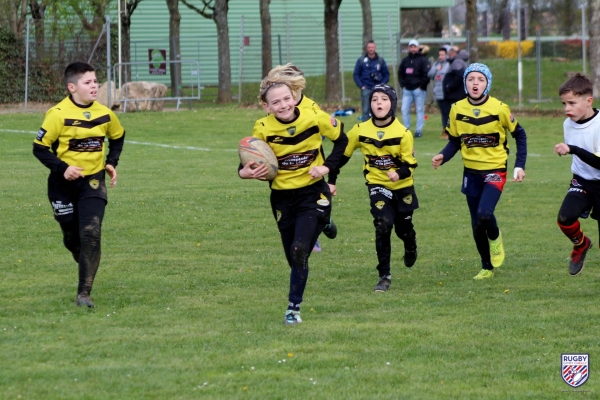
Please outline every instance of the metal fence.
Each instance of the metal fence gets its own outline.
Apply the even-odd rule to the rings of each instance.
[[[26,40],[26,59],[24,67],[27,71],[24,83],[25,101],[57,101],[65,95],[62,79],[62,72],[68,63],[77,60],[88,60],[97,67],[99,81],[110,79],[111,70],[118,62],[117,54],[116,25],[108,21],[105,34],[93,39],[35,41],[30,34]],[[281,20],[272,25],[272,51],[273,65],[292,62],[299,66],[307,77],[324,76],[326,72],[326,53],[322,22],[310,21],[301,26],[295,18],[294,26]],[[260,37],[249,37],[246,33],[260,31],[260,21],[247,21],[241,18],[238,37],[230,37],[231,70],[233,94],[239,100],[255,98],[254,94],[243,93],[248,83],[258,83],[262,77],[262,53]],[[181,51],[179,61],[196,65],[193,71],[182,71],[182,75],[194,72],[194,85],[199,89],[195,99],[200,97],[200,88],[218,86],[217,35],[206,36],[188,36],[179,38]],[[581,36],[561,37],[543,37],[543,30],[539,36],[527,38],[534,43],[533,50],[523,54],[523,58],[538,59],[543,63],[558,59],[585,60],[584,54],[585,46]],[[148,49],[169,49],[174,39],[166,37],[161,39],[137,40],[130,43],[131,81],[149,80],[171,86],[169,72],[164,76],[150,75],[148,71]],[[357,21],[339,16],[339,39],[340,71],[347,75],[352,73],[357,59],[363,54],[362,31],[357,28]],[[387,33],[375,36],[378,54],[384,58],[392,70],[406,54],[407,43],[412,38],[404,37],[393,29],[392,24],[388,21]],[[438,48],[444,44],[452,44],[464,48],[470,47],[466,35],[449,38],[419,37],[420,44],[429,48],[431,57],[436,57]],[[499,57],[497,42],[500,38],[478,38],[479,59],[493,59]],[[343,99],[354,89],[347,84],[342,80],[339,96]],[[211,102],[215,95],[213,90],[201,97]],[[316,97],[316,102],[324,99]]]

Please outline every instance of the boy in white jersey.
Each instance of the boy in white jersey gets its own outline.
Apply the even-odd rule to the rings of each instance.
[[[574,246],[571,255],[569,267],[569,273],[573,276],[578,275],[583,268],[586,255],[593,244],[589,237],[584,235],[580,226],[579,217],[586,218],[593,208],[591,218],[600,220],[600,215],[597,210],[600,210],[600,120],[598,109],[592,108],[593,94],[593,84],[588,78],[580,74],[576,74],[560,86],[559,93],[567,119],[563,122],[564,136],[564,142],[554,145],[554,152],[561,156],[569,154],[573,155],[571,169],[573,176],[569,189],[564,199],[558,215],[557,222],[562,232],[570,239]]]

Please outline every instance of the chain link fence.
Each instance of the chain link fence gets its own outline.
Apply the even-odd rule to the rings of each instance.
[[[88,61],[96,67],[99,82],[107,81],[107,74],[118,61],[117,27],[115,23],[107,24],[104,32],[93,37],[79,28],[71,26],[71,35],[45,35],[43,41],[36,40],[35,24],[31,23],[27,34],[22,42],[16,41],[12,48],[17,54],[10,58],[10,84],[0,91],[0,103],[28,101],[37,102],[57,102],[66,94],[62,78],[64,68],[72,61]],[[299,15],[290,15],[272,20],[271,48],[273,65],[291,62],[301,68],[311,83],[306,92],[308,96],[319,102],[323,101],[327,57],[323,32],[323,21],[302,19]],[[262,53],[259,21],[241,18],[238,28],[230,25],[230,32],[240,32],[237,36],[230,35],[230,63],[234,98],[243,103],[254,103],[256,99],[256,85],[262,78]],[[202,96],[202,100],[211,101],[215,99],[219,68],[216,35],[203,36],[187,36],[179,38],[182,64],[181,77],[199,75],[200,83],[206,91]],[[358,100],[360,95],[351,78],[356,61],[364,52],[360,17],[339,15],[339,46],[341,81],[339,97],[346,100]],[[542,63],[553,62],[559,59],[582,60],[583,50],[581,36],[563,37],[544,37],[542,31],[539,38],[533,37],[522,43],[522,57],[532,59],[539,58]],[[130,42],[131,81],[149,80],[171,86],[169,72],[165,75],[151,75],[144,62],[149,62],[149,49],[165,49],[167,54],[175,38],[136,40]],[[402,37],[388,21],[387,33],[377,35],[372,39],[376,42],[378,54],[386,60],[391,73],[390,84],[397,84],[395,68],[406,54],[409,37]],[[479,60],[516,57],[516,41],[503,42],[498,38],[478,38]],[[419,43],[431,58],[436,58],[439,46],[450,44],[465,48],[471,47],[465,35],[451,38],[421,37]],[[193,62],[200,67],[186,68],[187,61]]]

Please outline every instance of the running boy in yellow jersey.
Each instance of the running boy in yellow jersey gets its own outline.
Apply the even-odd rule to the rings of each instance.
[[[393,228],[396,234],[404,243],[404,265],[411,268],[417,260],[417,242],[413,222],[413,211],[418,209],[418,200],[414,189],[413,172],[417,166],[417,162],[413,155],[413,137],[410,131],[395,118],[395,112],[397,105],[397,95],[389,85],[375,85],[370,95],[371,119],[354,126],[348,133],[348,144],[338,168],[342,168],[351,157],[355,149],[360,149],[364,159],[363,173],[366,180],[375,230],[375,240],[378,263],[377,268],[380,277],[374,289],[378,292],[386,292],[391,284],[391,234]],[[329,174],[329,185],[335,185],[338,173],[337,169]]]
[[[67,66],[64,73],[65,84],[70,95],[47,112],[33,145],[33,154],[51,171],[48,180],[48,196],[54,211],[54,217],[61,227],[64,245],[72,254],[79,267],[79,282],[76,302],[78,306],[95,307],[90,297],[93,282],[99,266],[101,253],[101,227],[107,201],[107,191],[105,183],[105,174],[109,175],[111,188],[117,183],[117,166],[124,142],[125,132],[117,117],[110,109],[96,102],[98,86],[94,68],[86,63],[76,62]],[[108,139],[108,155],[104,158],[106,151],[105,138]]]
[[[309,271],[308,260],[312,249],[320,233],[330,221],[331,203],[331,194],[330,189],[323,179],[338,163],[347,144],[347,139],[341,123],[324,112],[296,107],[297,101],[288,83],[270,81],[267,76],[261,83],[260,92],[260,100],[268,109],[269,115],[255,122],[253,136],[263,140],[270,145],[278,159],[279,171],[274,180],[270,182],[271,192],[270,199],[273,215],[277,223],[285,253],[290,268],[289,303],[284,318],[284,324],[290,325],[301,323],[300,310]],[[238,171],[240,178],[264,180],[267,171],[266,166],[250,162]],[[334,146],[331,154],[325,159],[322,147],[322,135],[333,141]]]
[[[305,96],[302,92],[306,86],[306,81],[303,73],[296,65],[289,63],[282,66],[280,65],[273,68],[266,77],[270,82],[287,82],[292,90],[293,97],[298,100],[296,105],[299,109],[316,110],[321,111],[319,106],[311,99]],[[328,239],[334,239],[337,235],[337,228],[334,222],[331,220],[322,231]],[[322,250],[318,238],[312,251],[319,252]],[[265,110],[269,114],[268,105],[264,105]]]
[[[435,169],[447,162],[460,150],[464,163],[463,182],[461,192],[465,194],[470,213],[474,240],[481,258],[482,270],[473,278],[479,280],[493,277],[494,269],[501,266],[505,257],[501,234],[494,213],[507,178],[507,161],[509,150],[507,130],[516,141],[517,151],[513,178],[513,182],[521,182],[525,176],[524,171],[527,153],[526,132],[514,118],[506,104],[488,94],[492,84],[492,73],[486,65],[474,62],[464,71],[464,89],[468,97],[453,104],[451,108],[448,126],[445,131],[449,134],[449,141],[445,148],[431,160]]]

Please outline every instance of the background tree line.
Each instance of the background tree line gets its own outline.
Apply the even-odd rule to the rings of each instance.
[[[11,38],[16,43],[23,39],[27,17],[31,18],[35,27],[35,43],[44,43],[48,36],[55,37],[67,35],[97,39],[101,31],[107,14],[120,2],[122,62],[130,62],[130,28],[132,15],[143,0],[0,0],[0,27],[3,37]],[[514,30],[517,0],[458,0],[452,9],[403,9],[401,13],[401,37],[440,37],[455,26],[462,27],[469,36],[471,61],[478,60],[477,39],[482,33],[500,37]],[[218,39],[218,63],[219,67],[217,103],[232,102],[231,69],[227,15],[230,3],[241,0],[164,0],[169,11],[170,51],[169,60],[178,60],[180,52],[179,35],[181,18],[179,7],[186,7],[196,12],[199,17],[214,20]],[[533,36],[537,26],[543,26],[545,35],[569,35],[581,32],[582,0],[521,0],[523,25],[526,35]],[[338,34],[338,15],[342,0],[323,0],[326,55],[326,102],[338,102],[340,90]],[[588,0],[585,4],[591,41],[590,52],[591,78],[600,83],[600,45],[600,20],[600,0]],[[260,11],[262,31],[262,71],[264,76],[272,68],[270,0],[254,0]],[[363,15],[363,38],[366,43],[372,36],[371,0],[344,0],[360,2]],[[175,64],[170,69],[172,94],[177,96],[180,89],[180,66]],[[76,30],[60,25],[59,20],[78,20],[80,29]],[[9,52],[5,51],[0,56],[0,63],[6,65]],[[125,81],[129,81],[130,69],[124,68]],[[448,24],[450,11],[453,23],[451,28]],[[38,55],[44,50],[42,45],[37,51]]]

